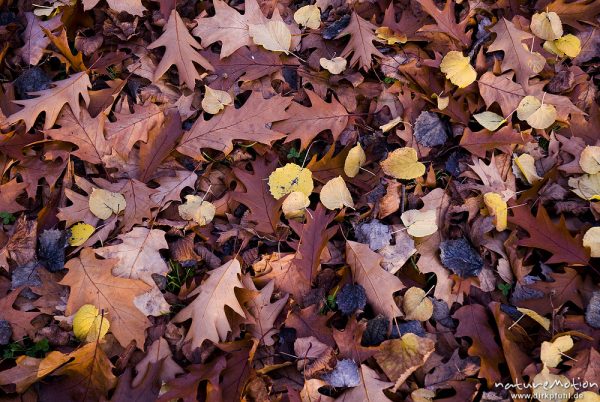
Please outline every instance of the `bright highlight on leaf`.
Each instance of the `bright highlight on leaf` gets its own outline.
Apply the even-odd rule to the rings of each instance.
[[[583,246],[589,248],[591,253],[591,257],[596,258],[600,257],[600,227],[593,227],[588,229],[583,237]]]
[[[406,211],[400,216],[403,223],[407,228],[407,233],[414,237],[426,237],[438,231],[436,210],[435,209],[423,211],[414,209]]]
[[[551,373],[548,367],[544,366],[541,371],[541,372],[534,376],[531,382],[532,389],[543,390],[543,392],[537,392],[536,396],[537,401],[542,402],[566,402],[570,400],[574,392],[574,388],[571,384],[571,380],[565,376]]]
[[[564,353],[573,348],[574,344],[573,340],[570,335],[565,335],[557,338],[552,342],[543,342],[541,346],[540,358],[543,364],[547,367],[552,368],[558,366],[562,360]]]
[[[285,195],[295,191],[299,191],[303,193],[308,197],[312,193],[314,186],[313,187],[312,173],[310,170],[293,163],[289,163],[284,166],[275,170],[269,177],[268,182],[271,194],[273,195],[275,199],[279,199]]]
[[[507,121],[501,116],[492,112],[487,111],[480,113],[472,115],[478,123],[485,128],[490,131],[495,131]]]
[[[294,14],[294,18],[295,22],[299,24],[308,28],[315,29],[319,29],[321,22],[321,14],[318,6],[314,5],[306,5],[297,10]]]
[[[533,96],[526,96],[520,102],[517,109],[517,115],[520,120],[524,120],[532,127],[538,129],[545,129],[551,126],[554,122],[556,120],[557,114],[556,108],[552,105],[543,103]]]
[[[489,193],[484,194],[484,202],[490,215],[494,218],[494,223],[496,227],[496,230],[500,232],[505,230],[507,226],[508,210],[507,204],[500,194],[492,192],[487,192]]]
[[[560,38],[552,41],[546,41],[543,46],[544,49],[560,57],[564,57],[566,55],[567,57],[574,58],[578,56],[581,51],[581,43],[578,37],[572,34],[568,34]]]
[[[449,96],[438,96],[437,94],[433,94],[432,97],[432,98],[436,99],[437,104],[437,108],[440,110],[443,110],[447,108],[449,104]]]
[[[89,210],[97,217],[104,220],[108,219],[113,213],[117,215],[126,208],[126,200],[122,194],[108,191],[107,190],[94,188],[89,198]]]
[[[354,204],[350,193],[344,180],[341,176],[339,176],[328,181],[322,188],[320,192],[320,201],[328,210],[340,209],[345,206],[347,207],[354,208]]]
[[[376,29],[376,33],[378,38],[384,40],[389,45],[393,45],[397,43],[403,44],[407,42],[407,36],[393,31],[391,28],[383,26]]]
[[[600,172],[600,146],[586,146],[580,155],[579,164],[583,171],[589,174],[595,174]]]
[[[537,173],[535,165],[535,159],[531,155],[527,154],[523,154],[514,158],[514,163],[517,169],[513,169],[516,175],[523,179],[527,183],[531,185],[536,183],[542,179]]]
[[[430,319],[433,313],[433,302],[426,296],[426,292],[420,288],[416,287],[411,287],[406,292],[403,298],[403,309],[406,320],[426,321]]]
[[[91,225],[84,223],[78,223],[70,228],[71,236],[68,241],[71,246],[79,246],[85,243],[93,233],[95,231],[95,227]]]
[[[102,315],[95,306],[90,304],[85,304],[75,313],[73,320],[73,331],[75,335],[79,340],[87,342],[94,342],[103,339],[109,329],[110,324],[106,314]]]
[[[435,391],[424,388],[420,388],[411,392],[411,399],[415,402],[433,402],[433,398],[434,398],[436,394]]]
[[[469,57],[463,56],[462,52],[456,51],[449,51],[444,57],[440,65],[441,70],[452,83],[460,88],[464,88],[470,85],[476,80],[477,76],[475,69],[471,66]]]
[[[425,172],[425,165],[418,161],[417,153],[415,149],[407,147],[397,149],[390,153],[386,159],[381,164],[384,173],[398,179],[409,180],[422,176]]]
[[[542,39],[549,41],[560,38],[563,34],[562,24],[559,16],[554,12],[540,12],[542,13],[537,13],[532,16],[530,27],[533,34]]]
[[[342,73],[346,69],[347,65],[347,59],[340,57],[335,57],[331,59],[320,58],[319,62],[320,62],[321,67],[325,69],[334,75]]]
[[[208,86],[205,86],[205,95],[201,103],[202,107],[204,111],[210,114],[216,114],[223,110],[225,106],[233,104],[233,100],[229,93],[219,90],[212,89]]]
[[[344,172],[348,177],[352,178],[356,176],[359,172],[361,167],[365,164],[366,160],[366,155],[360,143],[359,143],[349,151],[344,164]]]
[[[537,322],[548,331],[550,328],[551,323],[550,320],[540,315],[536,312],[532,310],[526,308],[522,308],[518,307],[517,310],[522,313],[528,316]]]
[[[402,122],[402,118],[399,116],[398,116],[387,123],[379,127],[382,131],[384,133],[388,132],[400,123]]]
[[[282,210],[284,214],[287,219],[300,219],[304,217],[306,208],[310,205],[310,201],[307,195],[299,191],[295,191],[290,193],[284,201],[282,205]]]
[[[182,219],[195,221],[198,225],[202,226],[206,225],[212,221],[216,212],[216,207],[211,203],[202,199],[204,198],[194,195],[186,195],[186,202],[178,207],[179,214],[182,218]]]
[[[252,38],[255,44],[263,47],[267,50],[278,52],[282,52],[288,54],[291,46],[291,33],[287,25],[283,21],[271,20],[263,24],[255,24],[249,25],[249,34]]]

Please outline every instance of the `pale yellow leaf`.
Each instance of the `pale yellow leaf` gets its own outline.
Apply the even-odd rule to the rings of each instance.
[[[328,181],[322,188],[320,192],[320,199],[322,203],[327,209],[332,210],[342,208],[346,206],[354,209],[354,204],[350,193],[344,180],[341,176],[339,176]]]
[[[108,191],[107,190],[94,188],[89,198],[89,210],[97,217],[104,220],[108,219],[113,213],[117,215],[126,208],[126,200],[122,194]]]
[[[449,51],[444,57],[440,65],[441,70],[452,83],[460,88],[464,88],[470,85],[476,80],[477,76],[475,69],[471,66],[469,57],[463,55],[462,52],[456,51]]]
[[[485,128],[490,131],[495,131],[503,124],[508,121],[501,116],[495,113],[487,111],[472,115],[478,123]]]
[[[556,108],[552,105],[548,104],[544,104],[535,97],[533,96],[525,96],[518,105],[517,112],[517,116],[520,120],[524,120],[532,127],[538,129],[545,129],[551,126],[555,122],[557,115]]]
[[[487,192],[489,193],[484,194],[484,202],[490,215],[494,218],[494,223],[496,227],[496,230],[500,232],[505,230],[507,226],[508,211],[508,207],[506,202],[500,194],[492,192]]]
[[[530,27],[533,34],[542,39],[549,41],[560,38],[563,34],[562,24],[559,16],[554,12],[540,12],[542,13],[537,13],[532,16]]]
[[[443,110],[447,108],[449,104],[449,96],[438,96],[437,94],[433,94],[432,96],[437,102],[437,107],[439,110]]]
[[[573,340],[570,335],[565,335],[557,338],[551,342],[543,342],[541,346],[540,359],[546,367],[555,367],[559,365],[562,360],[564,353],[573,348],[574,344]]]
[[[85,243],[95,230],[94,226],[84,223],[78,223],[70,228],[71,235],[68,241],[71,246],[79,246]]]
[[[425,164],[418,162],[417,152],[414,148],[406,147],[397,149],[390,153],[386,159],[381,164],[384,173],[398,179],[403,179],[407,180],[416,178],[422,176],[425,172]]]
[[[233,100],[229,93],[219,90],[212,89],[208,86],[205,86],[205,95],[201,103],[202,107],[204,111],[210,114],[216,114],[220,111],[224,109],[224,107],[233,103]]]
[[[308,196],[302,192],[298,191],[294,191],[287,196],[282,205],[282,210],[286,218],[291,219],[296,219],[304,217],[306,207],[308,207],[310,203]]]
[[[275,199],[279,199],[285,195],[298,190],[308,196],[312,193],[313,187],[312,173],[309,169],[303,168],[297,164],[289,163],[284,166],[275,170],[269,177],[269,181],[268,182],[271,194],[273,195]]]
[[[600,146],[586,146],[580,155],[579,164],[583,171],[589,174],[595,174],[600,172]]]
[[[319,29],[321,22],[321,14],[318,6],[314,5],[306,5],[297,10],[294,14],[294,19],[297,24],[313,29]]]
[[[419,388],[411,392],[411,399],[415,402],[432,402],[434,397],[435,397],[435,391],[423,388]]]
[[[574,392],[574,387],[571,386],[571,380],[564,376],[550,373],[549,368],[544,366],[541,372],[536,375],[532,380],[531,387],[536,390],[536,399],[540,402],[566,402],[570,400],[571,396]]]
[[[405,211],[401,216],[402,223],[407,227],[407,233],[414,237],[425,237],[435,233],[438,229],[437,222],[436,210],[429,210],[423,211],[414,209]]]
[[[590,248],[591,253],[591,257],[596,258],[600,257],[600,227],[593,227],[588,229],[583,237],[583,243],[584,247]]]
[[[391,28],[383,26],[376,29],[376,33],[378,38],[383,40],[389,45],[393,45],[397,43],[403,44],[407,42],[407,36],[393,31]]]
[[[576,178],[570,178],[568,181],[569,186],[573,189],[571,190],[580,197],[586,200],[600,200],[600,174],[594,174],[592,175],[586,174]]]
[[[335,57],[331,59],[323,58],[319,60],[321,66],[332,74],[336,75],[342,73],[346,69],[347,65],[347,60],[342,57]]]
[[[202,199],[204,198],[194,195],[186,195],[186,202],[178,206],[179,215],[186,220],[193,220],[201,226],[207,225],[209,223],[213,220],[216,210],[215,206],[211,203]]]
[[[344,164],[344,173],[349,177],[353,178],[359,173],[360,169],[366,161],[366,155],[360,143],[359,143],[349,151]]]
[[[518,307],[517,310],[522,313],[528,316],[537,322],[548,331],[550,328],[551,323],[549,319],[545,317],[542,316],[536,312],[532,310],[526,308],[522,308]]]
[[[426,296],[426,292],[420,288],[416,287],[412,287],[408,289],[403,298],[403,309],[406,320],[411,320],[426,321],[430,319],[433,313],[433,302]]]
[[[592,391],[584,391],[586,392],[579,393],[576,398],[575,400],[578,402],[600,402],[600,394],[597,393]]]
[[[387,123],[379,127],[379,129],[381,129],[384,134],[392,129],[402,121],[401,117],[397,117]]]
[[[110,326],[109,320],[107,319],[106,314],[102,314],[94,305],[86,304],[81,306],[74,316],[73,321],[73,331],[76,337],[80,340],[88,342],[94,342],[103,339],[107,332]]]
[[[517,168],[516,173],[522,178],[529,184],[532,185],[542,179],[537,173],[535,165],[535,159],[531,155],[527,154],[523,154],[514,158],[514,162]]]
[[[255,44],[261,46],[270,51],[283,52],[288,54],[291,46],[291,33],[287,25],[281,21],[271,20],[262,24],[253,24],[249,25],[249,34],[252,38]]]

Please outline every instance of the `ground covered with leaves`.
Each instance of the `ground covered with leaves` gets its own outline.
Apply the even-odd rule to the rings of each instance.
[[[259,401],[321,402],[570,400],[599,401],[600,355],[600,116],[597,91],[600,78],[600,2],[593,0],[441,0],[359,1],[171,0],[0,0],[0,296],[0,399],[16,401]]]

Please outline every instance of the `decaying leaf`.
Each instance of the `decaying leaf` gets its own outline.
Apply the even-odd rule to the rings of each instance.
[[[346,68],[347,64],[347,59],[340,57],[335,57],[331,59],[324,58],[320,58],[319,62],[321,66],[332,74],[339,74],[343,72]]]
[[[321,22],[321,13],[319,7],[315,5],[307,5],[298,9],[294,14],[294,18],[295,22],[308,28],[315,29],[319,29]]]
[[[94,188],[89,197],[89,209],[94,215],[100,219],[106,220],[113,214],[117,215],[121,212],[124,211],[127,205],[125,198],[122,194],[108,191],[107,190]]]
[[[182,219],[195,221],[198,225],[202,226],[206,225],[212,221],[215,215],[216,209],[214,205],[201,197],[193,195],[186,195],[186,202],[177,208]]]
[[[276,169],[269,177],[269,181],[268,181],[271,194],[277,199],[295,191],[299,191],[308,196],[312,193],[313,185],[312,174],[310,170],[289,162],[284,167]]]

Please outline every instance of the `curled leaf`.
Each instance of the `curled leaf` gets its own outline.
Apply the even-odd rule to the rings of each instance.
[[[500,194],[492,192],[487,192],[489,193],[484,194],[484,202],[490,215],[494,218],[494,223],[496,227],[496,230],[500,232],[505,230],[507,226],[508,210],[507,204]]]
[[[583,237],[583,243],[584,247],[590,248],[591,253],[591,257],[596,258],[600,257],[600,227],[593,227],[588,229]]]
[[[407,37],[406,35],[395,32],[389,27],[384,26],[376,29],[376,33],[378,38],[383,40],[389,45],[393,45],[397,43],[403,44],[407,42]]]
[[[210,114],[216,114],[220,111],[224,109],[225,106],[233,103],[233,99],[228,93],[224,91],[211,89],[209,86],[205,86],[205,95],[201,103],[202,107],[204,111]]]
[[[562,23],[559,16],[554,12],[543,12],[534,14],[531,19],[530,27],[533,34],[542,39],[549,41],[560,38],[563,34]]]
[[[537,173],[535,165],[535,159],[531,155],[527,154],[523,154],[514,158],[514,163],[517,169],[513,169],[516,175],[523,179],[526,182],[531,185],[536,183],[542,179]]]
[[[284,214],[287,219],[296,219],[304,217],[306,207],[308,207],[310,203],[308,196],[302,192],[298,191],[294,191],[287,196],[282,205],[282,210]]]
[[[349,177],[353,178],[359,173],[360,169],[366,161],[366,155],[360,143],[359,143],[349,151],[344,164],[344,173]]]
[[[556,367],[562,360],[564,353],[574,347],[573,339],[569,335],[565,335],[557,338],[552,342],[543,342],[541,346],[540,357],[543,364],[547,367]]]

